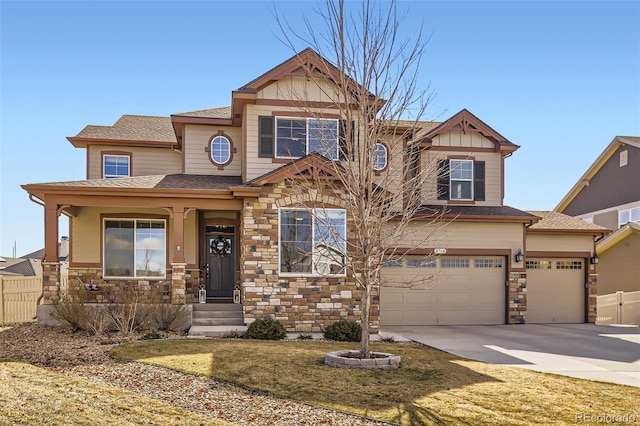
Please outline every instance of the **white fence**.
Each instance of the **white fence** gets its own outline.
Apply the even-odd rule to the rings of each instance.
[[[33,321],[36,315],[37,303],[39,297],[42,293],[42,277],[4,276],[0,276],[0,325],[5,324]]]
[[[640,325],[640,291],[632,292],[624,292],[620,291],[612,294],[597,296],[597,315],[596,324],[604,325],[617,324],[621,324]]]

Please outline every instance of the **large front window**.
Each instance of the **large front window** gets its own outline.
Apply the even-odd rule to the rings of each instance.
[[[280,273],[290,273],[322,275],[344,274],[344,257],[346,250],[346,211],[342,209],[280,209]]]
[[[280,158],[299,158],[305,155],[313,152],[317,152],[327,158],[334,160],[338,160],[338,120],[334,119],[288,118],[276,117],[276,156]]]
[[[473,200],[473,160],[450,160],[450,199],[455,200]]]
[[[124,277],[128,278],[149,277],[161,278],[165,277],[166,265],[166,243],[165,220],[121,220],[109,219],[104,221],[104,277]]]

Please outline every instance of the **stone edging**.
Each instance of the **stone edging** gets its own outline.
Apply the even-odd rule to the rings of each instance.
[[[332,367],[343,368],[368,369],[395,369],[400,367],[400,356],[387,353],[373,352],[370,354],[379,356],[379,358],[364,359],[347,357],[346,354],[358,354],[360,351],[350,350],[342,351],[332,352],[325,355],[324,363]]]

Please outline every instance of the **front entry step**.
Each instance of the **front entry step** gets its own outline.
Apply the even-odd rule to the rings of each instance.
[[[242,305],[225,303],[221,304],[193,304],[192,326],[189,330],[188,337],[223,337],[233,335],[243,336],[246,332],[247,327],[244,324]]]

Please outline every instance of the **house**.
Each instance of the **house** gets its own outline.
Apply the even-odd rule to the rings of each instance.
[[[599,258],[598,273],[598,295],[609,294],[618,291],[640,291],[640,233],[640,137],[616,136],[559,203],[554,210],[614,230],[612,234],[598,241],[596,247]]]
[[[42,271],[41,260],[44,255],[44,248],[31,253],[29,253],[18,258],[6,257],[0,257],[0,275],[29,276],[42,276]],[[67,275],[69,243],[68,242],[68,237],[62,236],[58,248],[61,275]]]
[[[235,289],[240,291],[241,317],[245,325],[263,316],[281,320],[289,332],[318,332],[335,320],[359,320],[361,292],[341,265],[339,255],[353,232],[353,216],[340,193],[321,197],[312,189],[298,194],[286,183],[291,177],[320,176],[331,180],[334,162],[341,161],[343,135],[351,130],[329,95],[344,81],[332,66],[318,67],[325,60],[308,48],[233,92],[230,106],[155,117],[124,115],[111,126],[88,126],[69,140],[76,148],[86,149],[87,176],[85,180],[22,185],[26,191],[45,205],[44,298],[37,318],[44,324],[58,296],[57,220],[61,213],[70,217],[70,282],[92,286],[91,301],[104,302],[107,290],[141,289],[147,300],[162,300],[196,309],[202,288],[206,301],[214,305],[232,301]],[[519,148],[466,109],[439,123],[419,123],[420,135],[407,147],[390,141],[404,137],[398,126],[375,145],[374,169],[382,175],[391,168],[438,166],[438,176],[416,190],[421,202],[419,214],[427,217],[439,212],[450,224],[435,231],[434,243],[416,247],[415,241],[400,242],[397,249],[407,256],[384,266],[381,276],[386,283],[374,297],[371,328],[375,333],[381,325],[472,324],[515,324],[529,321],[595,321],[595,265],[590,264],[594,237],[606,231],[597,225],[571,233],[572,223],[535,230],[534,224],[545,223],[545,217],[504,205],[504,161]],[[549,315],[547,307],[528,306],[528,263],[556,279],[569,270],[579,270],[581,287],[573,286],[562,295],[577,303],[579,314],[568,317]],[[313,244],[313,235],[338,235],[329,245]],[[406,287],[394,285],[408,278],[418,280],[422,285]],[[352,122],[351,133],[367,130]],[[372,94],[358,102],[377,102]],[[329,146],[316,145],[321,135]],[[425,235],[416,227],[416,242]]]

